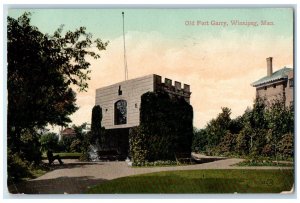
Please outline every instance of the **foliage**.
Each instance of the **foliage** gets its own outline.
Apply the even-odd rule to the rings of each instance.
[[[208,140],[207,135],[208,137],[207,131],[203,129],[199,129],[201,130],[196,130],[194,131],[194,135],[192,145],[192,150],[195,152],[203,152],[207,150],[208,146]]]
[[[235,149],[238,154],[243,155],[248,155],[249,153],[249,149],[250,143],[251,137],[250,139],[249,133],[247,128],[243,128],[239,133],[237,136],[236,143],[236,147]]]
[[[92,139],[91,141],[92,143],[96,143],[97,141],[101,143],[104,143],[104,130],[101,125],[102,119],[102,108],[98,105],[97,105],[93,107],[92,111],[91,128]]]
[[[289,135],[293,132],[294,124],[294,116],[293,112],[292,107],[286,107],[284,102],[281,100],[275,100],[272,106],[267,110],[266,115],[267,118],[269,122],[268,123],[269,132],[268,141],[270,146],[272,147],[276,157],[277,157],[277,152],[279,147],[279,143],[281,144],[281,149],[286,147],[282,147],[284,145],[283,142],[287,141],[289,146],[286,145],[287,148],[289,148],[290,153],[285,154],[284,150],[279,151],[285,155],[282,156],[286,156],[288,154],[292,155],[292,142],[293,138]],[[282,139],[286,140],[284,141],[280,143]],[[286,139],[285,136],[289,136]]]
[[[86,122],[78,126],[76,125],[72,125],[72,130],[73,128],[76,134],[75,137],[70,144],[70,151],[73,152],[83,152],[82,150],[84,149],[83,145],[87,135],[86,128],[87,130],[87,124]]]
[[[40,140],[41,146],[41,150],[44,152],[49,150],[49,149],[53,151],[57,151],[58,149],[58,135],[55,133],[48,133],[46,134],[41,136]]]
[[[78,139],[74,139],[76,140],[73,140],[70,146],[70,151],[73,152],[80,152],[81,150],[81,141]]]
[[[293,167],[293,162],[278,162],[266,159],[248,159],[244,161],[237,164],[235,165],[238,166],[270,166],[287,167]]]
[[[205,128],[195,132],[195,135],[193,141],[193,150],[203,152],[208,155],[240,155],[257,159],[262,156],[263,157],[289,159],[293,157],[293,142],[294,120],[294,111],[293,106],[286,107],[282,100],[275,100],[271,106],[266,106],[264,101],[258,98],[254,102],[252,109],[247,109],[243,115],[234,119],[230,119],[230,109],[226,108],[222,108],[222,112],[217,117],[209,122]]]
[[[172,98],[166,93],[158,93],[148,92],[143,94],[141,98],[140,119],[140,128],[130,134],[134,138],[129,138],[137,142],[132,144],[136,147],[131,148],[131,152],[135,157],[138,150],[141,150],[138,160],[140,160],[152,162],[158,160],[175,160],[175,152],[191,152],[191,148],[193,133],[193,127],[192,123],[193,117],[193,108],[182,98]],[[137,136],[132,134],[137,133]]]
[[[7,157],[8,158],[7,162],[8,166],[7,170],[8,174],[8,183],[18,181],[22,178],[26,177],[30,177],[32,175],[29,168],[29,162],[25,160],[22,160],[21,156],[17,153],[14,153],[10,150],[8,150]]]
[[[88,87],[87,82],[90,72],[89,68],[90,64],[86,59],[87,55],[96,60],[101,56],[91,48],[94,43],[99,51],[105,50],[108,42],[102,42],[100,39],[92,40],[92,35],[86,32],[86,27],[81,27],[74,31],[68,31],[63,34],[63,26],[56,30],[52,35],[43,33],[36,27],[31,24],[30,13],[25,13],[17,19],[7,17],[7,24],[7,88],[8,92],[7,137],[8,149],[29,161],[39,161],[41,154],[39,148],[39,135],[35,132],[49,124],[54,125],[65,125],[71,121],[69,115],[75,112],[78,108],[75,103],[76,99],[75,93],[70,86],[78,87],[79,91],[85,91]]]
[[[89,161],[89,156],[88,152],[91,142],[92,135],[91,132],[88,132],[88,134],[87,132],[83,138],[81,146],[81,150],[82,154],[79,159],[79,160],[84,161]]]
[[[223,107],[222,110],[222,112],[218,115],[216,119],[213,119],[207,124],[206,131],[208,135],[207,137],[208,139],[208,146],[210,147],[214,147],[218,145],[218,144],[225,135],[229,129],[231,118],[230,120],[231,111],[229,108],[225,107]]]
[[[288,134],[284,134],[278,144],[278,151],[280,155],[284,158],[294,157],[294,139],[293,134],[289,133]]]
[[[42,154],[40,150],[41,146],[39,139],[40,139],[40,135],[34,130],[23,130],[20,139],[21,139],[20,142],[19,148],[20,148],[19,152],[16,153],[19,154],[22,159],[27,161],[31,164],[36,165],[38,165],[42,159]]]
[[[237,137],[236,135],[229,132],[227,132],[227,134],[223,137],[222,138],[220,142],[217,147],[219,152],[220,153],[226,155],[227,153],[234,152],[236,144]]]
[[[129,132],[129,138],[130,154],[133,163],[137,165],[141,165],[145,163],[147,158],[148,153],[147,144],[148,146],[148,141],[146,136],[143,130],[143,128],[142,126],[138,126],[138,127],[131,128]]]
[[[133,166],[140,167],[155,167],[170,166],[178,165],[178,162],[177,161],[167,160],[156,160],[158,161],[150,162],[147,161],[143,162],[135,162],[131,165]]]
[[[73,141],[76,140],[76,136],[74,135],[68,135],[66,136],[62,136],[62,138],[59,142],[59,147],[61,152],[71,152],[71,148],[70,148]]]
[[[76,135],[76,139],[79,139],[81,141],[83,140],[86,133],[87,125],[89,125],[85,122],[83,123],[82,124],[78,126],[74,124],[73,126],[72,124],[72,129],[75,131]]]

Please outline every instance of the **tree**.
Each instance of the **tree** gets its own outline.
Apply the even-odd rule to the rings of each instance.
[[[68,30],[63,36],[63,28],[62,26],[51,35],[40,32],[38,28],[30,24],[30,13],[25,13],[17,19],[8,17],[7,34],[7,47],[8,53],[7,57],[8,63],[8,79],[7,83],[8,93],[8,146],[14,153],[20,150],[22,133],[27,129],[34,130],[44,127],[48,124],[55,125],[65,125],[72,120],[68,117],[78,109],[75,103],[76,99],[75,93],[70,87],[70,85],[77,86],[79,91],[85,91],[88,87],[87,80],[89,80],[89,69],[90,63],[86,60],[86,56],[90,56],[95,59],[100,58],[100,55],[92,50],[91,48],[94,43],[99,51],[106,49],[108,42],[103,42],[99,39],[92,41],[92,35],[86,32],[86,27],[81,27],[73,32]]]
[[[285,103],[283,99],[277,99],[279,100],[274,100],[273,104],[267,109],[266,114],[266,118],[268,122],[268,127],[270,132],[269,141],[270,145],[274,148],[275,155],[277,159],[277,153],[279,145],[279,143],[282,139],[286,140],[290,140],[282,137],[284,136],[288,136],[293,133],[294,127],[294,117],[293,108],[292,106],[288,107],[285,106]]]
[[[213,119],[207,124],[206,129],[208,136],[207,135],[208,140],[208,144],[210,147],[214,147],[218,145],[223,137],[227,134],[230,128],[231,119],[230,117],[231,113],[231,109],[230,109],[227,107],[222,107],[222,112],[218,114],[217,118],[215,119]]]
[[[40,139],[42,151],[46,151],[50,149],[53,151],[57,150],[58,148],[58,135],[55,133],[48,133],[46,134],[41,136],[41,139]]]
[[[195,152],[202,152],[206,151],[206,147],[208,146],[208,142],[207,133],[205,129],[199,129],[201,130],[197,130],[195,131],[194,129],[194,135],[192,145],[192,150]]]
[[[98,105],[97,105],[93,107],[92,112],[91,129],[92,139],[91,141],[95,143],[98,139],[98,141],[103,141],[103,139],[104,139],[101,125],[102,117],[102,110],[100,106]]]

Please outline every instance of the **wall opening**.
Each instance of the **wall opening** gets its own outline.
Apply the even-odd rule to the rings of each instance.
[[[125,100],[117,100],[119,101],[115,102],[114,109],[114,124],[117,125],[126,124],[127,122],[127,101]]]

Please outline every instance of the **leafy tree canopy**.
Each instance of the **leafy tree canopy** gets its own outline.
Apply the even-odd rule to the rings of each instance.
[[[80,91],[87,91],[90,70],[89,69],[90,64],[86,59],[87,55],[97,60],[100,56],[98,52],[106,49],[108,42],[104,42],[100,39],[92,40],[92,35],[86,32],[86,27],[81,27],[74,31],[68,31],[63,35],[63,25],[59,28],[51,35],[40,32],[38,28],[30,24],[30,13],[25,13],[17,19],[8,17],[7,33],[8,65],[8,79],[7,83],[8,93],[8,134],[15,139],[19,139],[22,129],[29,129],[40,128],[48,124],[64,125],[71,121],[68,116],[76,111],[78,107],[75,105],[76,97],[75,93],[70,87],[70,85],[77,86]],[[97,47],[97,52],[94,51],[93,46]]]

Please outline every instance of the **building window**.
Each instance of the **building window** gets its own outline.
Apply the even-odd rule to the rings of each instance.
[[[267,87],[265,85],[264,90],[267,90]]]
[[[120,87],[119,85],[118,94],[118,95],[122,95],[121,85]]]
[[[273,88],[276,88],[276,85],[274,83]]]
[[[289,87],[294,87],[294,80],[293,79],[289,79]]]
[[[136,102],[135,104],[135,108],[139,107],[138,106]]]
[[[106,112],[109,110],[106,108],[105,111]]]
[[[126,100],[120,100],[116,102],[114,106],[115,108],[114,114],[115,116],[115,125],[126,124],[127,122],[127,104]]]

